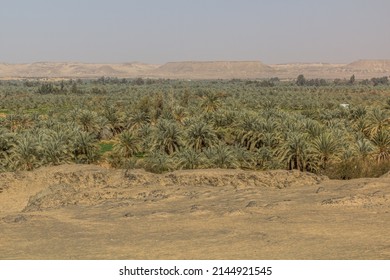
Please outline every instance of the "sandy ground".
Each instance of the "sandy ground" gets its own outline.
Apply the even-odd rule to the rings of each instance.
[[[336,181],[306,173],[283,171],[258,172],[237,170],[207,170],[179,171],[158,175],[139,170],[133,170],[127,173],[122,170],[113,170],[91,165],[65,165],[56,167],[42,168],[32,172],[0,173],[0,259],[7,259],[390,259],[390,176],[374,179],[362,179],[346,181]]]

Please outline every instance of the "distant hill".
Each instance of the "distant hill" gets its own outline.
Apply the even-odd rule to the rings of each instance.
[[[390,72],[390,60],[360,60],[353,62],[345,66],[346,69],[361,71],[368,72]]]
[[[296,63],[267,65],[259,61],[194,61],[170,62],[163,65],[149,64],[141,63],[99,64],[72,62],[40,62],[28,64],[0,64],[0,79],[46,78],[98,78],[102,76],[124,78],[134,78],[138,77],[149,78],[192,79],[231,79],[235,78],[244,79],[261,79],[273,77],[278,77],[282,79],[295,79],[298,75],[302,74],[307,78],[322,78],[329,79],[344,78],[349,79],[353,74],[358,79],[365,79],[375,77],[390,76],[390,60],[359,60],[348,64],[310,63]]]
[[[38,63],[26,64],[0,64],[0,78],[37,78],[41,77],[48,78],[97,78],[102,76],[113,77],[136,77],[154,69],[160,65],[137,63],[109,64],[99,64],[71,62],[36,62]]]
[[[273,68],[258,61],[186,61],[184,62],[170,62],[163,65],[152,71],[152,75],[164,77],[207,79],[211,79],[250,78],[266,77],[273,74]]]

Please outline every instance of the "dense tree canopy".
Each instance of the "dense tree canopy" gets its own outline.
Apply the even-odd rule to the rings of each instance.
[[[378,176],[390,169],[390,90],[387,77],[376,78],[366,81],[357,81],[353,75],[349,80],[327,81],[320,79],[308,80],[301,74],[295,82],[285,82],[275,78],[259,81],[232,80],[228,81],[183,81],[138,79],[130,80],[103,77],[97,80],[65,80],[57,82],[25,81],[2,81],[0,85],[0,171],[29,170],[45,165],[57,165],[65,163],[87,163],[108,164],[113,167],[132,168],[143,168],[155,172],[162,172],[175,169],[212,168],[279,169],[295,169],[323,174],[344,179],[362,176]]]

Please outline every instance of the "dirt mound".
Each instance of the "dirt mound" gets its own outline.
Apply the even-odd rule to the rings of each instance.
[[[153,75],[165,77],[170,77],[194,79],[220,79],[243,78],[254,78],[265,77],[273,74],[273,69],[269,66],[264,64],[259,61],[187,61],[185,62],[170,62],[163,65],[153,71]]]
[[[120,170],[91,165],[64,165],[43,168],[28,172],[0,173],[0,180],[0,259],[389,259],[390,229],[390,182],[388,177],[339,181],[296,171],[252,171],[215,169],[205,170],[185,170],[157,175],[140,170]]]
[[[363,182],[359,184],[354,183],[354,181],[347,183],[344,187],[347,191],[347,193],[340,191],[338,196],[325,199],[321,202],[321,205],[336,207],[345,207],[368,208],[390,208],[389,189],[389,184],[388,180],[383,180],[379,178],[373,181]],[[349,189],[355,190],[352,193]]]
[[[132,170],[128,172],[121,170],[110,170],[95,166],[79,166],[75,171],[73,166],[53,167],[38,169],[29,180],[29,185],[40,185],[40,191],[30,197],[23,211],[27,212],[62,207],[70,205],[82,205],[86,206],[97,205],[110,201],[127,200],[154,200],[168,197],[164,193],[164,189],[177,186],[181,186],[185,191],[173,191],[174,195],[181,195],[188,189],[192,189],[199,186],[217,188],[233,187],[237,189],[260,188],[282,189],[317,184],[327,178],[297,171],[270,171],[260,172],[236,170],[211,169],[205,170],[185,170],[162,174],[154,174],[140,170]],[[43,178],[40,174],[45,174]]]
[[[389,200],[383,193],[379,192],[375,193],[366,195],[358,194],[360,195],[351,195],[346,197],[336,198],[327,199],[322,202],[323,205],[338,206],[361,207],[368,208],[382,206],[388,206],[390,205]]]

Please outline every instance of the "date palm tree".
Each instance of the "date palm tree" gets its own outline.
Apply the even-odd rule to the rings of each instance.
[[[98,116],[96,112],[88,110],[83,110],[79,112],[78,118],[78,122],[83,130],[84,131],[88,133],[90,133],[98,131],[99,127],[97,122]]]
[[[179,106],[175,106],[173,110],[173,116],[175,120],[179,123],[183,125],[184,123],[185,118],[187,117],[187,113],[184,107]]]
[[[320,123],[314,120],[310,119],[305,119],[307,120],[304,120],[303,124],[305,132],[306,132],[311,136],[309,137],[313,138],[317,137],[322,133],[323,129],[320,124]]]
[[[132,131],[124,131],[120,134],[119,134],[113,147],[113,152],[118,156],[126,158],[129,158],[133,156],[141,150],[140,145],[140,138]]]
[[[19,135],[13,145],[12,151],[10,156],[15,165],[18,169],[25,170],[31,170],[39,166],[40,162],[39,161],[38,152],[39,146],[34,136],[28,133],[27,134]]]
[[[390,159],[390,133],[387,131],[383,130],[379,130],[372,138],[371,140],[372,142],[375,146],[373,153],[373,154],[378,162],[382,162]]]
[[[216,134],[213,130],[211,126],[202,121],[200,121],[192,124],[186,131],[184,136],[186,145],[191,148],[195,150],[196,152],[200,152],[206,148],[214,146],[217,143],[218,139]]]
[[[62,132],[48,131],[47,134],[43,135],[41,142],[42,142],[41,146],[43,161],[47,164],[53,165],[57,165],[65,163],[71,161],[71,153],[69,145],[70,141],[69,136]]]
[[[258,125],[254,124],[254,127],[250,130],[244,131],[242,132],[241,143],[244,146],[249,150],[253,151],[255,149],[260,147],[264,145],[263,138],[264,133],[261,125]]]
[[[204,153],[208,159],[211,164],[212,167],[223,168],[236,168],[240,165],[239,164],[232,149],[228,146],[226,144],[219,142],[221,143],[219,143],[213,147],[207,148]]]
[[[217,110],[220,106],[220,103],[219,96],[213,92],[207,92],[202,96],[202,100],[201,107],[205,112],[213,112]]]
[[[0,128],[0,158],[4,155],[9,154],[10,151],[12,147],[12,143],[14,142],[15,138],[15,134],[10,132],[6,129],[4,128]]]
[[[150,116],[148,112],[138,110],[132,113],[131,113],[128,119],[126,126],[128,129],[135,130],[139,129],[141,126],[149,124],[151,120],[150,121]]]
[[[289,170],[293,169],[297,169],[303,171],[304,171],[306,167],[309,149],[309,143],[308,136],[305,134],[297,132],[292,132],[288,134],[288,135],[286,140],[277,151],[277,153],[281,161],[284,162]]]
[[[312,157],[312,161],[313,169],[316,165],[317,168],[325,170],[327,167],[329,162],[333,160],[337,160],[342,153],[342,148],[340,140],[336,138],[331,132],[325,131],[311,141],[310,150],[310,156]]]
[[[366,133],[371,137],[372,137],[378,133],[378,132],[389,128],[390,122],[390,118],[386,111],[380,109],[376,107],[368,114],[367,119],[367,124]]]
[[[258,169],[268,169],[272,167],[270,166],[275,166],[279,160],[277,156],[275,156],[275,153],[270,147],[264,146],[261,147],[253,151],[253,155],[255,162],[255,168]]]
[[[173,166],[172,159],[171,157],[170,157],[164,152],[158,150],[154,150],[156,151],[153,151],[145,158],[144,163],[144,168],[148,171],[156,173],[163,173],[163,172],[171,170]]]
[[[139,136],[140,140],[140,148],[141,148],[140,152],[144,153],[148,151],[152,148],[153,144],[153,129],[151,125],[150,124],[147,124],[143,125],[138,129],[137,134]]]
[[[119,133],[123,131],[125,126],[123,117],[121,115],[117,110],[118,109],[112,106],[109,106],[105,108],[104,113],[104,117],[105,117],[107,121],[108,127],[111,131],[114,136]]]
[[[12,163],[12,159],[10,157],[15,140],[16,135],[14,133],[10,133],[7,129],[1,128],[0,129],[0,168],[3,172],[4,171],[8,170],[9,165]]]
[[[245,148],[238,145],[236,145],[233,147],[233,151],[239,167],[245,169],[251,169],[255,168],[256,164],[255,158],[254,157],[254,153],[253,153],[249,151]]]
[[[92,163],[96,161],[99,157],[99,148],[97,144],[97,138],[92,134],[88,133],[84,131],[76,131],[74,137],[72,145],[72,151],[73,157],[76,163]]]
[[[182,133],[180,129],[176,123],[168,120],[163,119],[158,122],[156,129],[155,142],[155,148],[159,150],[163,151],[169,155],[171,155],[175,152],[179,150],[182,145]]]
[[[204,155],[192,149],[183,149],[176,154],[176,159],[177,165],[179,168],[186,169],[195,169],[201,167],[204,163],[205,162]]]
[[[362,161],[366,161],[369,155],[370,155],[374,148],[370,141],[368,139],[362,138],[360,139],[358,139],[355,144],[355,150],[359,157]]]

